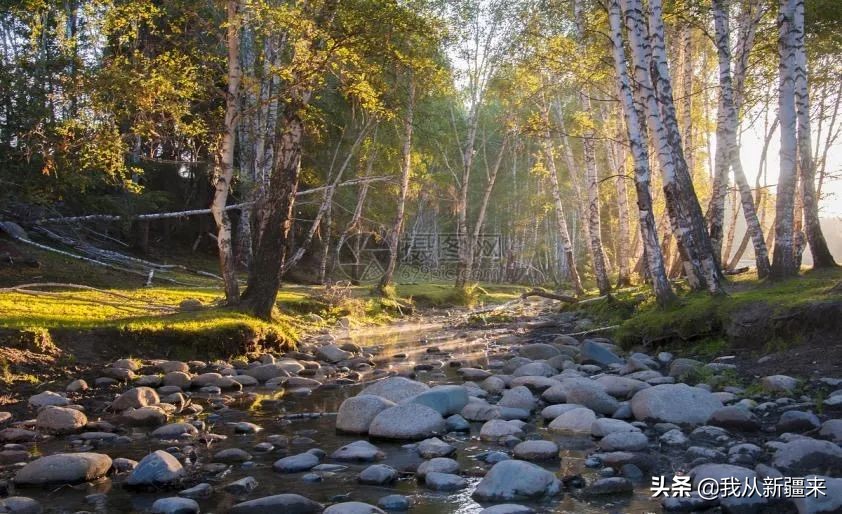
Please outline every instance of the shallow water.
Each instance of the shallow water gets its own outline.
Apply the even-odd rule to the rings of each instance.
[[[374,504],[383,496],[397,493],[412,497],[416,503],[411,512],[421,514],[452,513],[466,514],[479,512],[483,507],[471,498],[471,493],[488,466],[473,457],[490,449],[506,449],[478,439],[481,423],[473,423],[471,433],[443,438],[458,448],[457,455],[464,475],[469,477],[469,488],[455,493],[437,493],[418,485],[411,472],[422,459],[410,448],[389,441],[372,441],[388,456],[381,462],[406,472],[397,483],[389,487],[361,485],[356,482],[357,473],[370,464],[347,464],[349,469],[326,477],[319,484],[302,481],[303,474],[279,474],[272,470],[272,463],[278,458],[318,447],[329,453],[361,437],[336,433],[334,413],[345,398],[357,394],[363,385],[318,389],[307,395],[285,394],[283,390],[248,388],[237,396],[237,401],[211,415],[208,404],[202,417],[215,432],[229,437],[208,447],[200,443],[195,444],[198,464],[208,463],[213,453],[228,447],[242,448],[254,456],[252,463],[231,465],[216,476],[197,476],[187,486],[202,482],[220,485],[251,475],[260,483],[247,499],[283,493],[297,493],[323,503],[355,500]],[[376,354],[377,368],[397,371],[421,363],[433,363],[434,370],[417,372],[417,379],[432,384],[462,382],[454,369],[445,365],[449,358],[484,365],[497,349],[481,332],[460,333],[439,329],[431,334],[429,326],[418,329],[352,336],[351,341]],[[177,490],[136,492],[124,489],[120,484],[124,476],[91,484],[53,489],[28,489],[17,492],[38,499],[52,511],[140,512],[148,510],[155,499],[176,494]],[[593,502],[575,498],[568,492],[549,502],[528,504],[541,513],[660,512],[660,503],[650,498],[647,479],[631,497],[619,497]],[[564,450],[562,460],[544,466],[562,476],[579,472],[591,480],[595,471],[583,467],[584,457],[592,443],[591,438],[571,438],[548,432],[539,419],[537,430],[544,438],[555,440]],[[139,460],[150,451],[170,448],[176,444],[145,438],[145,430],[132,431],[133,443],[123,445],[102,444],[94,450],[109,454],[112,458],[123,457]],[[265,453],[253,452],[254,446],[273,435],[310,437],[313,442]],[[242,500],[220,491],[208,499],[199,501],[203,512],[224,512],[229,506]],[[72,450],[65,437],[40,443],[38,449],[43,454]],[[263,427],[264,431],[249,435],[235,434],[227,422],[250,421]],[[283,418],[294,413],[328,413],[318,417],[289,420]],[[95,493],[108,493],[97,503],[87,503],[85,497]],[[430,345],[450,354],[426,353]],[[395,354],[406,354],[406,358],[394,359]]]

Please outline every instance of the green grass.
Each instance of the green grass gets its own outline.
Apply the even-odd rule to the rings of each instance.
[[[398,296],[409,299],[421,306],[439,307],[468,306],[503,303],[516,299],[529,288],[523,286],[500,284],[481,284],[477,286],[470,286],[470,290],[467,294],[460,292],[451,284],[431,283],[397,284],[396,289]]]

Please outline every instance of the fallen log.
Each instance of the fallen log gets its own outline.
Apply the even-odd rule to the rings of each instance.
[[[555,300],[570,303],[578,303],[578,299],[574,297],[552,293],[538,288],[536,288],[522,294],[520,298],[525,299],[529,297],[536,296]]]

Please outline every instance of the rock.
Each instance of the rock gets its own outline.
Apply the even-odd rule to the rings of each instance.
[[[560,350],[556,347],[552,345],[544,343],[533,343],[531,344],[523,345],[517,349],[518,354],[532,360],[546,360],[561,354]]]
[[[484,401],[470,401],[462,410],[461,414],[466,420],[473,421],[486,421],[502,417],[501,416],[501,408],[495,405],[491,405]]]
[[[427,406],[435,410],[443,416],[449,416],[460,412],[468,402],[468,390],[464,386],[452,385],[437,386],[405,399],[400,403],[415,403]]]
[[[39,434],[36,432],[19,428],[10,428],[12,427],[0,430],[0,442],[9,443],[13,443],[32,442],[39,438]]]
[[[198,503],[192,499],[181,497],[172,497],[168,498],[161,498],[155,501],[150,509],[153,514],[196,514],[200,512],[200,509]]]
[[[559,447],[555,442],[544,440],[527,440],[516,445],[513,450],[514,456],[519,459],[530,461],[542,461],[555,459],[559,457]]]
[[[177,439],[186,436],[192,437],[197,436],[199,432],[196,427],[188,423],[174,423],[162,426],[153,431],[150,435],[151,437],[161,439]]]
[[[388,495],[383,497],[378,500],[378,505],[379,507],[388,511],[407,511],[412,505],[412,501],[410,497],[396,494]]]
[[[571,379],[566,381],[560,386],[564,389],[566,402],[581,405],[601,414],[610,415],[616,411],[619,405],[616,399],[604,391],[596,382],[586,379]]]
[[[465,418],[458,414],[455,414],[445,419],[447,431],[452,432],[466,432],[470,431],[470,424]]]
[[[385,458],[385,454],[378,448],[367,441],[361,440],[349,444],[342,447],[337,450],[331,455],[331,459],[341,461],[346,461],[369,462]]]
[[[422,458],[427,459],[439,457],[446,457],[451,455],[456,451],[455,447],[437,438],[431,438],[420,442],[418,445],[418,451]]]
[[[670,446],[683,446],[687,444],[689,440],[683,433],[680,429],[673,429],[666,432],[660,436],[659,440],[663,443]]]
[[[264,429],[260,426],[250,422],[234,422],[228,424],[232,426],[235,433],[246,434],[254,434],[259,432]]]
[[[480,387],[487,392],[491,394],[500,394],[506,387],[506,382],[499,377],[495,376],[490,376],[484,380],[480,383]]]
[[[694,359],[684,358],[679,358],[672,361],[669,370],[669,376],[673,377],[679,380],[693,376],[698,370],[704,366],[703,362]]]
[[[590,435],[592,426],[596,418],[595,413],[590,409],[583,407],[570,410],[560,415],[551,422],[548,427],[552,431],[570,433],[577,435]]]
[[[336,345],[331,344],[319,347],[316,351],[316,356],[322,360],[332,363],[336,363],[353,357],[353,353],[343,350]]]
[[[118,473],[123,473],[131,471],[135,469],[138,463],[137,461],[131,459],[123,458],[117,458],[112,461],[112,468]]]
[[[427,473],[437,472],[440,473],[457,473],[460,468],[459,463],[453,459],[441,457],[442,458],[435,458],[422,462],[418,467],[416,473],[418,477],[423,479]]]
[[[425,483],[428,488],[439,491],[454,491],[464,489],[468,485],[465,479],[458,475],[446,473],[434,472],[428,472],[425,477]]]
[[[43,508],[37,500],[31,498],[19,496],[14,496],[0,499],[0,513],[21,514],[40,514],[43,512]]]
[[[599,447],[605,451],[627,451],[631,452],[647,450],[648,446],[648,439],[645,434],[639,432],[616,432],[608,434],[599,442]]]
[[[52,434],[68,434],[76,432],[82,428],[87,424],[87,417],[81,412],[75,409],[63,407],[52,406],[48,406],[39,411],[36,421],[36,428],[41,431]]]
[[[282,458],[274,462],[272,467],[276,472],[283,473],[297,473],[305,471],[308,471],[320,463],[320,457],[314,453],[308,452],[303,453]]]
[[[798,380],[792,377],[784,375],[773,375],[769,376],[763,377],[760,382],[763,389],[768,392],[790,394],[798,387]]]
[[[519,422],[515,421],[508,421],[496,419],[488,421],[481,427],[480,434],[480,440],[496,442],[503,438],[511,436],[519,437],[523,435],[523,431]]]
[[[586,487],[582,492],[583,495],[588,496],[610,495],[623,494],[632,494],[634,489],[632,482],[629,479],[621,477],[609,477],[607,478],[601,478]]]
[[[298,494],[278,494],[235,504],[228,510],[228,514],[269,514],[273,513],[296,514],[317,514],[323,511],[322,505]]]
[[[466,380],[471,381],[476,381],[483,380],[491,376],[491,372],[484,370],[476,368],[466,367],[462,367],[458,369],[458,373]]]
[[[121,394],[115,401],[111,403],[111,409],[118,412],[133,408],[137,409],[143,407],[157,405],[160,401],[159,396],[155,390],[149,387],[135,387]]]
[[[553,420],[562,414],[576,408],[582,408],[582,405],[572,404],[556,404],[554,405],[550,405],[544,408],[541,412],[541,417],[546,420],[551,421]]]
[[[31,396],[28,401],[29,405],[37,409],[49,406],[57,406],[61,407],[69,405],[72,402],[64,396],[50,391],[44,391],[44,392]]]
[[[157,426],[166,423],[168,416],[167,412],[161,407],[156,405],[138,408],[130,408],[122,412],[121,418],[128,424],[136,426]]]
[[[614,375],[603,375],[594,381],[603,388],[606,393],[618,399],[626,399],[631,398],[634,394],[640,390],[651,387],[648,383],[626,377],[622,377]]]
[[[283,377],[289,377],[290,373],[285,368],[285,367],[277,363],[271,363],[249,368],[243,371],[244,375],[251,377],[260,382],[266,382],[272,379]]]
[[[638,391],[631,399],[630,405],[636,419],[644,421],[667,422],[688,425],[705,423],[716,410],[722,408],[722,403],[717,397],[705,390],[681,384],[662,384]]]
[[[763,451],[759,446],[749,443],[745,443],[732,446],[728,450],[728,460],[730,464],[738,465],[751,466],[754,464],[758,457],[762,455]]]
[[[39,458],[27,464],[16,473],[14,480],[16,485],[43,485],[87,482],[105,476],[112,464],[111,458],[107,455],[96,453],[60,453]]]
[[[336,428],[341,431],[352,433],[358,433],[363,434],[368,432],[370,424],[379,413],[391,407],[395,407],[395,403],[382,397],[368,394],[362,394],[346,399],[340,406],[337,415]]]
[[[259,486],[258,482],[254,477],[248,476],[225,485],[222,489],[230,494],[240,497],[245,496],[249,494]]]
[[[373,420],[369,428],[369,436],[393,439],[423,439],[445,431],[445,422],[441,415],[431,408],[421,404],[409,403],[389,408],[379,413]]]
[[[694,489],[698,489],[700,483],[704,481],[715,481],[720,484],[724,478],[735,479],[736,487],[731,489],[730,494],[724,494],[720,491],[719,500],[722,511],[731,514],[748,514],[759,512],[770,502],[770,498],[762,496],[763,488],[756,492],[750,486],[755,480],[758,484],[762,484],[762,480],[757,478],[757,473],[753,470],[737,466],[725,464],[703,464],[692,469],[690,473]]]
[[[497,405],[501,407],[508,407],[532,411],[535,407],[536,401],[531,392],[526,386],[517,386],[504,392],[502,398],[498,401]]]
[[[639,428],[627,422],[621,420],[609,418],[600,418],[593,422],[591,429],[591,434],[595,437],[604,437],[610,434],[620,432],[640,432]]]
[[[604,368],[614,364],[622,364],[623,360],[611,351],[591,340],[584,340],[581,346],[579,356],[580,362],[587,364],[594,364]]]
[[[167,386],[175,386],[185,390],[191,386],[192,380],[189,374],[181,371],[172,371],[163,376],[162,383]]]
[[[819,432],[819,436],[835,443],[842,443],[842,419],[832,419],[823,423]]]
[[[345,502],[339,503],[330,506],[323,511],[323,514],[385,514],[385,512],[379,508],[369,504],[361,502]]]
[[[824,487],[823,494],[808,494],[803,497],[796,497],[792,500],[799,514],[829,514],[842,512],[842,478],[834,478],[827,476],[809,475],[805,477],[805,485],[815,484],[824,483]]]
[[[71,382],[66,386],[65,390],[68,392],[75,393],[84,391],[90,388],[89,387],[86,381],[82,379],[76,379]]]
[[[201,388],[209,386],[217,387],[223,390],[230,390],[228,389],[238,390],[242,389],[242,385],[229,377],[223,376],[218,373],[211,372],[198,375],[192,378],[191,383],[192,386]]]
[[[728,430],[749,431],[756,431],[760,429],[760,422],[751,412],[744,408],[736,406],[726,406],[714,411],[707,422],[711,425],[720,427]]]
[[[171,454],[163,450],[156,450],[143,458],[129,476],[125,484],[131,486],[167,486],[181,479],[185,472],[181,463]]]
[[[179,372],[188,373],[190,368],[188,364],[180,361],[164,361],[157,364],[157,368],[166,374],[172,372]]]
[[[818,417],[811,412],[798,411],[792,410],[783,413],[780,417],[776,427],[777,432],[784,432],[803,433],[820,427],[821,423]]]
[[[373,395],[382,397],[393,402],[398,403],[408,398],[429,390],[429,387],[425,384],[402,377],[392,377],[378,381],[364,389],[358,396],[365,395]]]
[[[518,368],[511,374],[516,377],[533,376],[550,377],[557,374],[557,370],[544,361],[535,361],[523,365]]]
[[[842,473],[842,448],[831,442],[804,437],[794,439],[782,445],[776,452],[772,461],[772,466],[787,474],[793,476],[804,475],[818,471],[829,474]]]
[[[554,496],[560,492],[561,484],[554,474],[534,464],[517,460],[507,460],[496,463],[480,482],[472,496],[478,501],[495,502],[528,499],[535,499]]]
[[[358,481],[363,484],[376,485],[383,485],[391,483],[398,479],[398,470],[390,466],[382,464],[374,464],[364,469],[358,476]]]
[[[213,489],[211,485],[207,483],[200,483],[193,487],[180,491],[177,495],[185,498],[198,499],[205,499],[210,497],[213,493]]]
[[[484,509],[478,514],[534,514],[535,512],[533,509],[526,506],[515,504],[499,504]]]
[[[239,463],[248,461],[252,459],[252,456],[247,452],[239,448],[227,448],[215,453],[212,460],[213,462],[234,463]]]

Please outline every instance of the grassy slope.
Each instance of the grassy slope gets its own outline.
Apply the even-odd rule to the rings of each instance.
[[[674,305],[663,309],[658,307],[646,288],[629,289],[615,295],[615,299],[599,301],[580,307],[604,324],[616,324],[620,325],[615,335],[621,343],[628,346],[656,341],[697,340],[710,344],[710,338],[721,337],[715,332],[724,325],[730,314],[753,303],[763,302],[771,306],[776,313],[811,302],[831,298],[830,288],[842,281],[842,268],[808,271],[795,278],[778,282],[760,281],[752,273],[730,278],[727,296],[713,297],[704,293],[681,292],[679,301]]]

